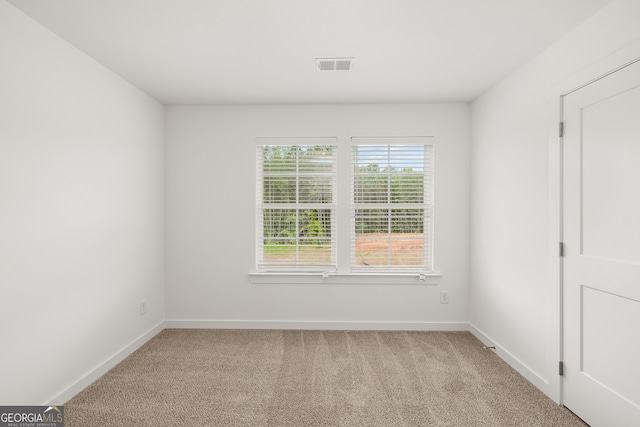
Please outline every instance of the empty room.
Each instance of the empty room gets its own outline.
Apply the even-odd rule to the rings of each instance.
[[[640,0],[10,0],[0,2],[0,426],[551,426],[636,427],[640,425],[640,46]]]

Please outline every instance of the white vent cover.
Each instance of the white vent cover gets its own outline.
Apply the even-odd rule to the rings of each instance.
[[[334,71],[350,71],[352,68],[352,63],[355,58],[351,57],[345,58],[316,58],[316,63],[317,71],[321,72]]]

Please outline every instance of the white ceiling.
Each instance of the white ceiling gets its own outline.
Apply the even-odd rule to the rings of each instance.
[[[365,103],[426,102],[464,102],[472,100],[607,4],[608,0],[230,0],[7,0],[83,51],[165,104]],[[356,57],[352,71],[323,73],[316,72],[315,57]]]

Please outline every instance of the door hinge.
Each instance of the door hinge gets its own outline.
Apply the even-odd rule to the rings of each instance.
[[[564,133],[564,122],[559,122],[559,137],[563,137]]]
[[[562,257],[564,256],[565,251],[564,247],[564,243],[563,242],[559,242],[559,256]]]
[[[564,365],[562,361],[560,361],[559,364],[559,376],[563,376],[564,374]]]

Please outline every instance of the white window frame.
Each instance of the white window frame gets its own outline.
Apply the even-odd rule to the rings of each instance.
[[[432,215],[431,227],[432,269],[417,269],[409,271],[351,271],[351,246],[350,231],[352,229],[351,218],[353,195],[349,190],[353,184],[352,168],[351,164],[353,139],[362,141],[362,137],[318,138],[256,138],[256,145],[263,145],[269,143],[276,145],[301,145],[292,141],[306,141],[306,145],[328,145],[320,141],[329,139],[333,141],[330,145],[337,145],[337,182],[334,190],[338,192],[338,197],[333,200],[337,204],[332,231],[337,240],[337,271],[267,271],[255,269],[247,273],[251,284],[328,284],[397,285],[440,285],[442,274],[437,270],[434,252],[435,244],[434,224]],[[376,139],[380,143],[395,141],[405,144],[414,143],[431,145],[435,153],[436,141],[432,136],[420,137],[375,137],[366,139]],[[435,170],[432,168],[432,198],[435,191]],[[256,262],[257,258],[257,247],[260,242],[258,235],[258,228],[256,225]],[[431,158],[435,166],[435,155]]]
[[[434,145],[431,137],[351,137],[351,144],[351,238],[351,271],[355,273],[367,272],[372,273],[411,273],[426,274],[433,273],[434,209]],[[386,265],[374,266],[361,266],[357,262],[356,246],[357,242],[356,229],[356,213],[359,209],[364,210],[369,209],[388,210],[389,225],[387,229],[387,242],[390,248],[393,240],[391,227],[392,209],[414,209],[423,211],[423,234],[422,241],[423,247],[422,256],[423,262],[421,266],[396,266],[391,264],[392,250],[388,250],[387,254],[389,258]],[[391,201],[391,187],[387,189],[385,201],[377,203],[363,203],[357,201],[355,184],[357,175],[356,165],[356,147],[386,147],[386,159],[389,164],[393,162],[401,162],[400,157],[393,157],[394,147],[403,148],[412,146],[423,147],[424,155],[422,161],[423,173],[423,199],[419,202],[397,204]],[[389,173],[389,178],[394,175]]]
[[[337,194],[337,138],[257,138],[256,153],[256,271],[264,273],[274,272],[283,273],[323,273],[336,272],[337,267],[337,239],[336,216]],[[296,172],[285,172],[285,175],[275,174],[270,176],[289,176],[295,178],[296,186],[296,201],[287,203],[272,203],[265,200],[263,192],[264,177],[269,176],[264,170],[263,158],[264,148],[271,146],[298,147],[321,146],[331,146],[331,170],[329,178],[331,185],[331,203],[307,203],[300,201],[299,185],[302,177],[313,177],[318,176],[327,177],[326,173],[315,174],[308,172],[303,172],[298,169],[298,159],[296,159]],[[264,214],[265,210],[296,210],[296,225],[295,264],[285,264],[269,263],[265,261],[264,250]],[[308,263],[299,262],[300,237],[297,228],[297,214],[302,210],[313,210],[313,209],[330,211],[330,226],[331,234],[328,238],[330,245],[330,259],[328,264],[315,265]]]

